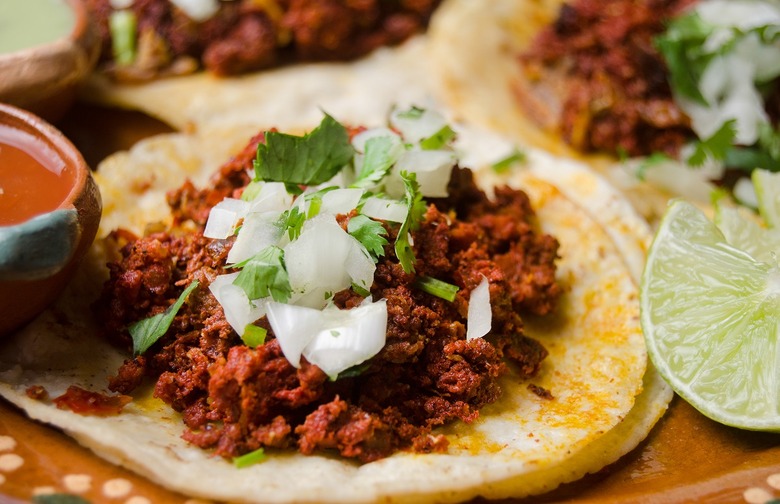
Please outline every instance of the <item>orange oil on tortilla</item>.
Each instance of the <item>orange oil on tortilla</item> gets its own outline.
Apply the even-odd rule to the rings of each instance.
[[[33,136],[14,128],[0,125],[0,225],[9,225],[18,224],[38,215],[54,210],[62,204],[70,193],[76,178],[75,172],[46,144]]]

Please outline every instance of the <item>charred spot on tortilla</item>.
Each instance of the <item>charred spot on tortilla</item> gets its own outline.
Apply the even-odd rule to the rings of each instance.
[[[121,250],[121,259],[108,265],[111,274],[95,307],[105,337],[129,349],[132,344],[127,325],[170,309],[188,285],[193,289],[162,337],[141,354],[126,360],[110,383],[110,390],[129,395],[147,379],[155,381],[155,395],[183,415],[186,441],[230,459],[263,448],[296,449],[305,454],[336,450],[344,457],[370,462],[402,450],[426,453],[447,451],[448,440],[431,429],[459,420],[473,423],[482,407],[497,400],[502,392],[501,377],[511,372],[521,381],[537,374],[548,352],[542,344],[524,334],[522,313],[543,316],[554,312],[562,290],[556,278],[559,241],[540,231],[528,195],[517,189],[498,187],[492,200],[476,185],[471,171],[457,166],[446,150],[416,148],[432,135],[405,136],[384,127],[372,130],[344,128],[327,116],[320,128],[342,128],[353,153],[349,159],[325,156],[356,177],[376,169],[385,174],[366,190],[355,181],[342,190],[327,184],[308,189],[300,186],[300,175],[290,166],[312,169],[311,152],[322,152],[315,146],[300,147],[300,141],[321,141],[318,129],[296,140],[271,133],[254,136],[247,147],[214,173],[208,188],[198,190],[190,182],[169,195],[174,228],[129,240]],[[266,307],[238,323],[218,284],[229,281],[234,293],[241,283],[233,278],[242,233],[257,225],[246,211],[216,238],[210,238],[218,209],[276,199],[284,200],[283,208],[297,208],[306,219],[293,241],[278,217],[265,217],[270,225],[255,236],[273,233],[277,260],[261,251],[261,258],[241,261],[245,272],[253,260],[263,263],[251,282],[262,287],[243,302]],[[370,283],[362,287],[353,279],[315,298],[296,293],[293,248],[304,240],[316,255],[328,255],[325,249],[341,247],[338,240],[311,242],[321,219],[328,219],[336,235],[343,233],[363,247],[362,253],[375,269]],[[383,344],[370,357],[335,370],[318,360],[321,337],[336,345],[351,337],[346,322],[314,329],[315,339],[299,348],[296,358],[291,358],[291,347],[318,317],[341,317],[380,305]],[[384,168],[385,158],[414,170],[417,157],[448,159],[444,176],[448,194],[422,198],[430,190],[429,171],[394,174],[405,182],[393,190],[392,171]],[[297,154],[287,153],[287,173],[296,183],[261,181],[259,159],[287,149],[296,150]],[[404,226],[408,218],[374,217],[398,206],[387,195],[396,190],[401,211],[416,215],[414,225]],[[240,338],[248,323],[265,331],[265,340],[251,348]],[[403,238],[409,242],[413,269],[405,268],[394,244]],[[348,235],[350,224],[362,218],[376,223],[366,234]],[[279,304],[272,286],[287,285],[286,296],[310,307]],[[487,326],[476,335],[477,317],[469,310],[475,306],[488,314]],[[421,277],[438,281],[433,287],[420,288]],[[380,210],[368,211],[370,199],[381,200]],[[533,393],[552,400],[548,391],[538,387]],[[342,152],[328,140],[328,152]],[[352,198],[346,206],[333,201]],[[431,134],[441,131],[435,122]]]
[[[377,0],[365,2],[345,2],[341,0],[295,0],[282,2],[275,0],[201,0],[191,1],[169,0],[136,0],[125,5],[109,0],[87,0],[86,4],[91,13],[102,42],[101,67],[116,79],[122,81],[143,81],[166,76],[188,74],[203,68],[218,76],[235,75],[300,61],[335,61],[356,59],[381,46],[395,45],[424,30],[440,0],[388,2]]]
[[[556,19],[541,30],[518,59],[522,68],[521,77],[515,87],[520,106],[541,126],[560,134],[565,141],[582,152],[604,152],[635,157],[661,152],[673,157],[679,156],[680,147],[694,137],[689,120],[675,102],[668,80],[668,69],[654,42],[655,37],[663,33],[669,20],[697,1],[693,0],[646,1],[614,0],[607,3],[596,0],[575,0],[561,5]]]

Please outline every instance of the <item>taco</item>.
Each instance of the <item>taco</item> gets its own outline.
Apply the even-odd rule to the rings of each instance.
[[[380,2],[374,1],[363,2],[287,0],[135,0],[125,1],[103,0],[86,0],[85,4],[102,42],[99,71],[114,82],[141,82],[204,71],[219,76],[237,75],[301,61],[342,61],[356,59],[380,47],[396,45],[424,30],[432,13],[438,4],[438,0]]]
[[[270,133],[253,138],[248,148],[235,154],[201,191],[188,182],[170,196],[175,211],[163,222],[140,229],[109,233],[93,247],[93,255],[58,304],[0,348],[0,393],[36,419],[54,424],[108,460],[127,467],[164,486],[196,497],[243,502],[290,502],[459,501],[480,495],[495,498],[541,493],[610,464],[641,441],[664,410],[672,394],[648,365],[639,325],[636,281],[625,259],[645,244],[647,229],[614,215],[612,234],[626,237],[615,243],[582,204],[610,186],[573,162],[550,183],[534,169],[515,169],[486,195],[472,182],[490,183],[496,151],[472,151],[474,173],[456,166],[454,152],[446,146],[452,131],[435,113],[414,109],[395,113],[395,129],[346,130],[330,118],[302,137]],[[326,131],[349,142],[325,152],[325,158],[362,169],[340,174],[350,190],[321,188],[304,190],[288,169],[276,183],[272,159],[292,144],[307,154],[318,150],[306,142]],[[268,256],[259,295],[218,279],[225,276],[224,256],[246,246],[237,242],[246,232],[257,241],[270,232],[283,247],[289,290],[278,261]],[[143,188],[142,164],[132,164],[148,144],[140,144],[121,161],[97,170],[105,199],[111,202],[118,186]],[[269,227],[245,213],[237,239],[232,235],[238,220],[221,218],[243,205],[285,201],[283,237],[278,234],[279,211]],[[154,140],[156,146],[178,143],[165,154],[193,167],[207,147],[200,136],[180,134]],[[160,340],[128,337],[126,322],[139,316],[167,313],[172,319]],[[274,355],[264,373],[287,377],[264,394],[254,394],[251,384],[267,383],[247,365],[260,354]],[[346,321],[319,327],[314,321],[343,315],[357,312],[364,336],[356,345]],[[327,257],[351,247],[350,271],[333,285],[320,283],[344,262]],[[384,347],[372,347],[372,326],[385,303],[388,330]],[[77,414],[85,394],[115,410],[109,415]],[[163,242],[189,244],[164,261],[151,260]],[[264,447],[263,461],[238,469],[230,458],[256,452]],[[267,317],[228,301],[230,297],[262,300]],[[310,271],[311,250],[329,262],[301,283],[301,271]],[[306,241],[324,229],[343,237],[326,245]],[[136,167],[129,179],[109,181],[125,162]],[[144,207],[108,206],[108,213],[144,213]],[[486,257],[477,245],[485,239],[501,249]],[[305,244],[310,260],[295,260],[295,242]],[[458,191],[448,197],[441,193],[442,179]],[[286,294],[301,306],[286,307],[278,298]],[[349,234],[349,221],[357,221],[364,232]],[[260,402],[277,404],[262,415],[256,408]],[[618,197],[596,213],[623,206]],[[413,317],[398,306],[416,302]],[[367,281],[360,264],[371,270],[379,272]],[[108,379],[123,395],[109,396]],[[176,279],[164,280],[173,260]],[[560,162],[543,154],[533,162]],[[115,244],[127,240],[118,261]],[[291,207],[286,189],[299,194]],[[208,353],[197,342],[212,338]],[[346,345],[334,355],[334,339]],[[308,404],[304,409],[292,408],[292,400]],[[435,158],[439,173],[426,169]],[[251,256],[242,272],[256,267]],[[247,176],[249,166],[263,182]],[[400,207],[389,198],[403,194]],[[97,296],[97,317],[89,305]]]
[[[776,167],[768,141],[776,127],[777,73],[772,65],[761,64],[761,57],[776,58],[777,49],[772,37],[761,36],[777,24],[778,7],[770,2],[736,2],[680,0],[635,2],[616,0],[606,3],[587,0],[495,2],[488,7],[466,1],[456,0],[447,3],[434,19],[429,33],[446,103],[457,111],[462,119],[476,121],[552,151],[585,159],[621,187],[651,220],[664,209],[667,196],[681,194],[693,200],[706,203],[715,183],[732,187],[735,177],[724,172],[724,167],[750,171],[757,166]]]

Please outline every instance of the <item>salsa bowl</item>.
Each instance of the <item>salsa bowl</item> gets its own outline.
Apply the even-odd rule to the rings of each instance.
[[[3,25],[0,40],[0,102],[11,104],[31,111],[50,121],[58,120],[74,101],[78,85],[86,78],[95,66],[99,53],[99,39],[82,0],[3,0],[0,10],[0,17]]]
[[[75,272],[76,267],[89,248],[96,234],[102,211],[101,198],[88,166],[80,153],[66,137],[53,126],[34,114],[6,104],[0,104],[0,336],[9,334],[33,318],[57,297]]]

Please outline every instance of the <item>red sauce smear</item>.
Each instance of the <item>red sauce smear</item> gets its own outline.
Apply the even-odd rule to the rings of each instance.
[[[71,385],[64,394],[53,399],[53,401],[59,409],[67,409],[82,415],[109,416],[116,415],[120,413],[124,406],[132,401],[132,397],[125,395],[114,395],[110,396],[105,394],[89,391],[77,386]]]
[[[51,148],[42,141],[20,130],[0,125],[0,225],[11,225],[21,223],[33,217],[56,209],[64,202],[71,190],[75,179],[75,173]]]

